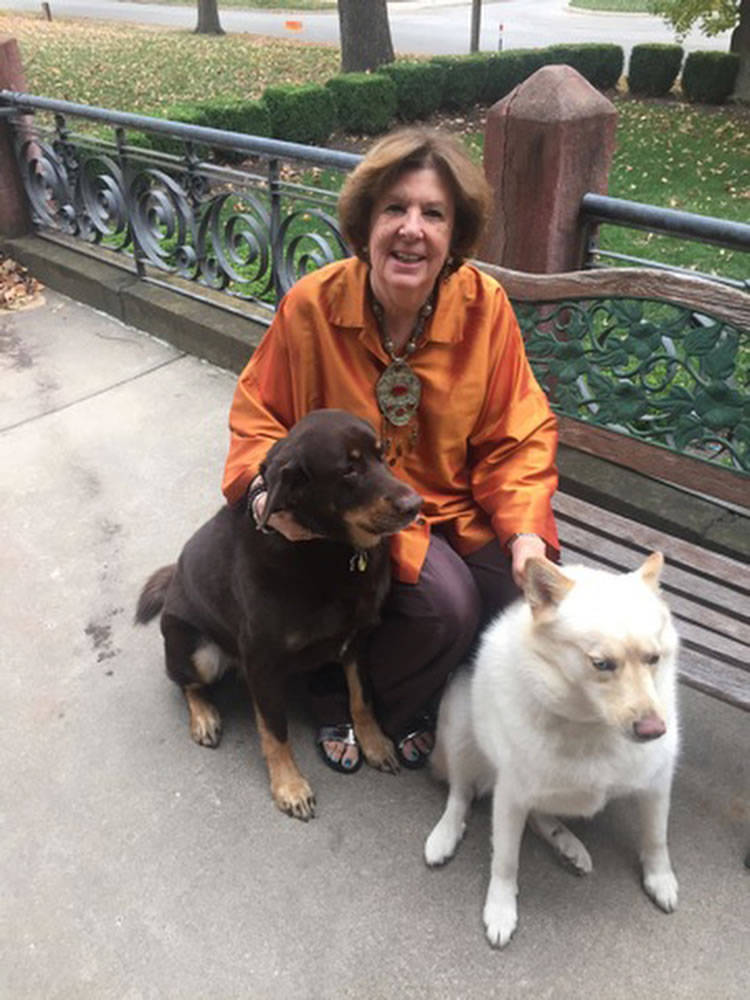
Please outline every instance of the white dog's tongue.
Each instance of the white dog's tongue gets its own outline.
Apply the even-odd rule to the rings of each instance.
[[[655,739],[665,734],[666,730],[666,725],[663,719],[657,714],[652,712],[635,722],[633,727],[636,736],[640,739],[646,740]]]

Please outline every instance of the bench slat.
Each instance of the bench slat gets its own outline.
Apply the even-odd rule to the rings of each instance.
[[[554,497],[553,506],[558,513],[580,521],[585,525],[602,530],[616,538],[641,546],[646,550],[662,549],[668,540],[672,563],[676,560],[692,567],[700,567],[702,574],[709,574],[723,582],[728,580],[735,589],[745,590],[750,597],[750,566],[662,532],[591,504],[569,494],[558,492]]]
[[[682,682],[703,692],[744,710],[750,711],[750,686],[746,673],[735,666],[718,662],[702,653],[683,647],[680,656],[679,671]]]
[[[666,561],[662,578],[665,589],[672,591],[699,606],[709,602],[719,609],[719,615],[730,620],[735,617],[739,626],[744,625],[750,630],[750,624],[739,615],[740,600],[736,592],[697,571],[691,572],[671,564],[671,537],[662,536],[658,547],[664,551]],[[557,519],[561,542],[579,558],[587,554],[597,562],[602,562],[621,570],[635,570],[643,561],[643,553],[562,519]],[[750,643],[750,631],[743,633]]]

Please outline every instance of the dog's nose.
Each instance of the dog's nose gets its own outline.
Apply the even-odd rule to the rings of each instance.
[[[652,712],[633,722],[633,731],[636,739],[640,741],[647,741],[659,738],[666,733],[666,725],[663,719],[656,712]]]
[[[422,505],[422,498],[414,492],[410,491],[411,492],[402,494],[394,498],[393,505],[396,511],[400,514],[416,517],[420,510]]]

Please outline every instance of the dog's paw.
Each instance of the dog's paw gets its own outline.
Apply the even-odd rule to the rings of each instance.
[[[491,946],[497,948],[503,948],[508,944],[517,926],[517,909],[515,899],[511,902],[486,902],[483,913],[483,917],[487,938]]]
[[[576,873],[583,876],[591,873],[593,866],[591,858],[585,846],[571,830],[555,816],[533,812],[528,817],[529,824],[534,831],[552,847],[560,861]]]
[[[190,721],[190,733],[193,740],[199,745],[211,748],[217,747],[221,739],[222,731],[222,725],[220,713],[214,706],[204,702],[200,711],[192,711]]]
[[[555,839],[553,846],[563,864],[581,876],[590,874],[593,869],[592,859],[588,851],[581,841],[567,828],[563,828],[564,832]]]
[[[306,822],[315,816],[316,799],[308,782],[301,776],[272,788],[272,798],[279,809],[292,817]]]
[[[644,875],[643,886],[646,893],[664,912],[671,913],[676,909],[678,900],[678,882],[672,870],[666,872]]]
[[[455,853],[464,833],[466,823],[462,823],[457,827],[444,817],[442,818],[434,828],[425,842],[424,853],[425,862],[431,867],[439,866],[447,862]]]
[[[361,751],[368,765],[374,768],[390,774],[397,774],[400,768],[394,745],[390,739],[380,732],[363,736],[357,733]]]
[[[502,948],[508,944],[517,926],[517,904],[516,900],[517,890],[515,882],[493,875],[489,884],[483,912],[483,918],[488,941],[493,947]]]

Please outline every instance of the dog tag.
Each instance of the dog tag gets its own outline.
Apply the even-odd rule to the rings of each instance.
[[[349,567],[351,571],[365,572],[367,568],[368,562],[367,554],[363,551],[355,552],[350,561]]]

